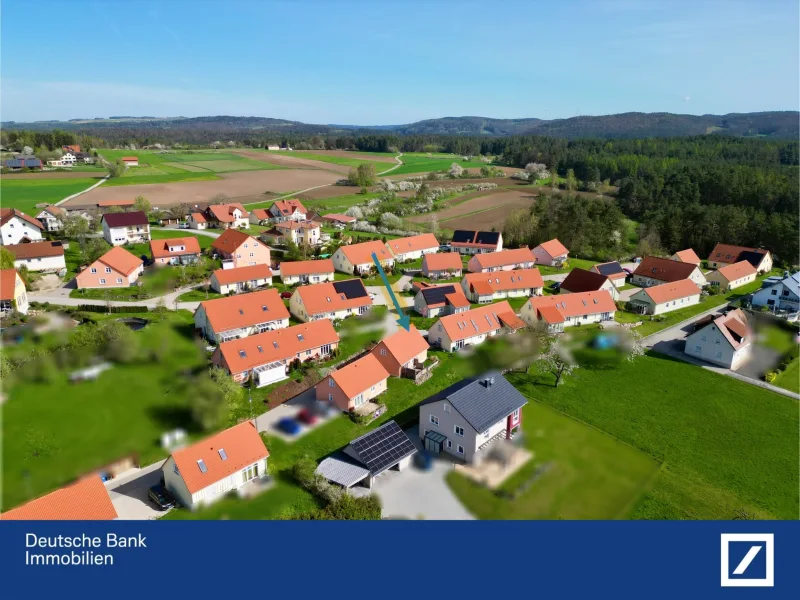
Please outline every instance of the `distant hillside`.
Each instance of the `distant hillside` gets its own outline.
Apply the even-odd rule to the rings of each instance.
[[[500,119],[473,116],[430,119],[409,124],[375,126],[312,124],[282,119],[254,117],[215,116],[190,118],[180,117],[120,117],[75,119],[68,121],[41,121],[30,123],[5,122],[0,125],[4,130],[21,129],[36,131],[50,131],[54,129],[84,133],[100,137],[118,138],[122,135],[139,135],[150,132],[177,141],[183,132],[188,141],[215,135],[240,139],[248,134],[351,135],[367,134],[428,135],[500,137],[515,135],[543,135],[569,139],[593,137],[602,138],[633,138],[690,136],[714,133],[738,136],[753,136],[779,138],[798,138],[800,113],[796,111],[769,112],[698,116],[666,113],[628,113],[600,116],[582,116],[565,119],[545,120],[536,118]]]

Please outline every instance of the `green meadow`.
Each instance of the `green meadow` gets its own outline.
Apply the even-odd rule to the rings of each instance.
[[[54,204],[69,196],[84,190],[97,183],[98,179],[87,177],[88,178],[64,179],[0,179],[0,205],[4,208],[15,208],[30,214],[35,211],[35,205],[41,203]]]

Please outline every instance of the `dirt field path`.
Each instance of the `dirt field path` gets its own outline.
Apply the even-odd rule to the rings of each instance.
[[[404,164],[401,159],[403,155],[403,153],[399,153],[395,158],[396,162],[398,163],[394,166],[385,171],[381,172],[376,175],[381,176],[382,176],[398,168]]]

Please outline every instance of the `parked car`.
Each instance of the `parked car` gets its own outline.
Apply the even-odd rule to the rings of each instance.
[[[293,294],[294,293],[287,291],[285,291],[281,293],[280,296],[282,299],[290,299]]]
[[[417,452],[414,456],[414,461],[416,466],[420,469],[424,471],[430,470],[432,466],[432,457],[430,453],[424,450]]]
[[[318,416],[310,410],[306,408],[301,410],[296,416],[296,420],[307,425],[314,425],[318,420]]]
[[[148,497],[157,507],[161,511],[167,510],[174,507],[176,504],[175,498],[166,489],[162,484],[158,484],[151,487],[148,493]]]
[[[561,285],[561,282],[556,281],[549,286],[551,290],[559,290]]]
[[[293,418],[289,417],[285,417],[280,419],[277,425],[278,429],[290,435],[297,435],[300,431],[300,425]]]

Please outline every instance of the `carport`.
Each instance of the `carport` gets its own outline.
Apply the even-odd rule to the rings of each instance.
[[[349,488],[357,484],[370,476],[370,471],[350,460],[344,454],[339,454],[326,458],[319,465],[316,471],[331,482]]]

